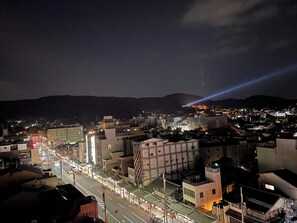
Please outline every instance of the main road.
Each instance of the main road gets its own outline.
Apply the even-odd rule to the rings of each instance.
[[[135,205],[130,203],[125,199],[121,197],[108,189],[104,189],[105,195],[105,202],[107,207],[107,211],[106,215],[108,223],[122,223],[126,222],[133,223],[146,223],[151,222],[149,214],[145,212]],[[91,195],[95,196],[98,202],[99,213],[99,217],[104,220],[105,216],[104,209],[104,205],[102,195],[103,189],[102,184],[87,176],[83,174],[75,174],[75,187],[80,191],[86,196]],[[72,167],[67,163],[63,163],[62,168],[62,180],[66,183],[74,184],[73,174],[68,172]],[[57,177],[61,177],[61,166],[52,165],[52,169]]]

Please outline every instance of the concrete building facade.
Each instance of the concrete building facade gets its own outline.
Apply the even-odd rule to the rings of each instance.
[[[123,156],[123,138],[130,136],[129,132],[116,132],[115,128],[110,129],[106,129],[103,131],[94,133],[93,131],[85,136],[85,140],[86,162],[91,163],[107,171],[112,169],[113,167],[117,166],[118,161],[118,157]]]
[[[195,158],[198,154],[199,147],[198,140],[194,140],[174,142],[170,142],[166,139],[151,138],[151,139],[133,143],[134,164],[135,170],[135,184],[141,186],[145,186],[150,180],[154,179],[164,173],[169,174],[179,172],[193,168],[195,164]]]
[[[220,168],[205,167],[205,179],[202,180],[195,178],[184,180],[182,185],[183,187],[183,199],[185,203],[193,206],[202,208],[211,211],[214,203],[218,203],[222,198],[222,192],[221,179]]]
[[[48,140],[49,143],[53,143],[56,146],[67,143],[75,143],[80,141],[83,140],[83,127],[80,125],[68,125],[70,126],[65,126],[53,128],[49,128],[47,132],[47,136]]]
[[[297,157],[297,139],[287,139],[277,138],[276,140],[276,144],[272,143],[267,143],[257,147],[257,156],[259,172],[264,172],[281,169],[288,169],[297,174],[297,167],[296,163]]]

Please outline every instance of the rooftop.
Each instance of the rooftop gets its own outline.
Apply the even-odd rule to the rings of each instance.
[[[263,213],[266,213],[280,198],[280,196],[272,193],[267,192],[263,190],[258,189],[247,186],[242,186],[242,189],[243,199],[246,204],[246,207],[253,210]],[[238,204],[241,202],[240,193],[239,189],[236,190],[226,195],[225,198],[228,201],[232,203]]]
[[[164,186],[163,179],[161,178],[157,178],[154,180],[146,186],[145,185],[145,190],[151,193],[155,191],[155,190],[159,191],[163,193]],[[170,196],[171,195],[180,188],[180,185],[173,183],[167,180],[166,181],[166,194]]]
[[[287,169],[280,169],[282,170],[278,170],[272,171],[272,172],[279,177],[289,183],[295,187],[297,187],[297,174],[296,174],[291,171]]]

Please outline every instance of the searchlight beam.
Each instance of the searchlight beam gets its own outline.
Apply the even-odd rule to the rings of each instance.
[[[199,103],[204,102],[210,99],[216,98],[217,97],[231,92],[246,87],[250,85],[255,84],[264,80],[272,78],[279,75],[284,74],[297,69],[297,64],[292,66],[291,66],[278,71],[272,73],[261,77],[236,86],[230,88],[203,98],[187,104],[182,106],[185,107],[191,107],[191,106]]]

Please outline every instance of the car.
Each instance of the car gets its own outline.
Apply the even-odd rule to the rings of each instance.
[[[163,223],[163,219],[159,217],[153,216],[155,217],[152,217],[150,218],[152,223]]]

